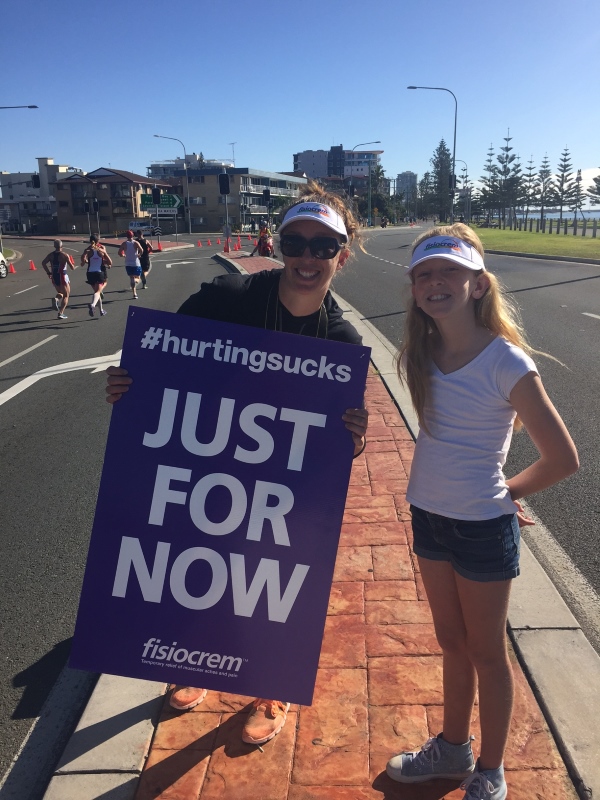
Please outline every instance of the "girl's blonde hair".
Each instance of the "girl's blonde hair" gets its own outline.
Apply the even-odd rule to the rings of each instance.
[[[430,372],[435,335],[438,331],[435,320],[416,305],[415,300],[411,297],[408,305],[403,342],[398,355],[397,369],[400,380],[408,386],[419,423],[426,430],[424,411],[430,389]],[[518,308],[495,275],[485,270],[490,285],[482,297],[474,301],[474,307],[476,323],[524,350],[528,354],[539,353],[528,344]],[[413,251],[425,239],[438,236],[452,236],[468,243],[484,257],[484,250],[481,240],[471,228],[461,223],[451,225],[434,227],[418,237],[413,244]],[[514,420],[517,431],[521,425],[520,421]]]
[[[348,234],[348,240],[343,247],[349,250],[352,244],[357,244],[362,250],[362,238],[360,232],[360,225],[354,213],[341,196],[332,192],[325,190],[320,184],[315,181],[309,180],[308,183],[300,186],[299,195],[299,199],[295,202],[284,208],[281,212],[281,221],[290,209],[297,205],[308,202],[320,203],[329,206],[339,213],[343,220]]]

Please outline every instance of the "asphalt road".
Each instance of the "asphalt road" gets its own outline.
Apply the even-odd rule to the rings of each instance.
[[[0,539],[3,555],[0,568],[0,777],[9,765],[68,657],[110,415],[110,406],[103,401],[104,375],[89,368],[47,376],[7,399],[6,393],[40,369],[116,353],[120,349],[128,306],[132,302],[124,269],[119,265],[109,273],[105,318],[90,318],[86,309],[91,295],[81,268],[71,273],[72,291],[67,320],[59,321],[51,306],[52,288],[40,265],[52,243],[5,242],[23,253],[15,263],[17,274],[0,281],[0,340],[0,464]],[[600,319],[585,314],[600,314],[600,268],[589,265],[489,256],[488,262],[519,300],[532,344],[566,363],[566,368],[544,358],[537,358],[545,384],[577,442],[582,464],[581,472],[556,488],[529,499],[532,507],[596,590],[600,590],[600,563],[596,542],[600,519],[598,491],[598,414]],[[368,234],[364,254],[349,262],[336,280],[335,289],[397,346],[401,339],[407,283],[404,270],[417,229],[378,230]],[[202,282],[224,271],[209,258],[218,248],[205,247],[155,255],[148,291],[140,291],[139,305],[173,311]],[[516,436],[508,470],[516,471],[536,457],[526,434]],[[68,252],[80,254],[84,246],[67,244]],[[39,268],[35,273],[27,270],[30,257]],[[122,262],[111,248],[115,263]]]
[[[54,294],[49,280],[41,268],[41,262],[53,243],[18,242],[13,245],[24,256],[14,263],[18,273],[0,281],[0,461],[3,476],[0,482],[0,542],[3,556],[0,562],[0,776],[6,771],[68,657],[94,510],[111,408],[103,399],[105,376],[87,369],[47,376],[7,400],[3,393],[42,368],[112,354],[120,350],[128,305],[132,302],[125,270],[120,266],[110,271],[105,304],[107,317],[90,319],[86,305],[92,297],[82,268],[71,272],[72,292],[66,320],[58,320],[50,302]],[[174,311],[203,282],[224,271],[210,259],[211,250],[183,250],[156,255],[147,291],[140,291],[140,305]],[[46,343],[8,363],[2,362],[42,342]],[[79,255],[85,246],[68,244],[68,252]],[[166,268],[167,263],[193,259],[193,263]],[[27,268],[31,257],[38,268],[34,273]],[[123,263],[112,248],[114,263]]]

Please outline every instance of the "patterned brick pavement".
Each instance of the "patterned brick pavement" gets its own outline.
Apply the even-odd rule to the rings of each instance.
[[[441,658],[417,565],[409,549],[411,535],[408,510],[404,498],[414,445],[383,383],[373,371],[368,378],[366,401],[370,413],[369,440],[365,453],[354,462],[332,589],[313,706],[292,706],[283,731],[261,750],[242,743],[240,736],[251,698],[210,692],[204,702],[189,713],[177,714],[165,704],[135,800],[396,800],[463,800],[456,782],[442,781],[403,787],[385,776],[385,761],[400,750],[418,748],[427,738],[440,732],[442,716]],[[577,796],[536,701],[516,659],[512,656],[516,685],[515,707],[506,762],[510,800],[576,800]],[[473,718],[473,733],[479,737],[477,708]],[[254,258],[255,269],[264,269],[258,258]]]

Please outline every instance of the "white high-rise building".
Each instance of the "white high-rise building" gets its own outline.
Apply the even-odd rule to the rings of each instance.
[[[396,186],[396,194],[403,196],[403,195],[410,194],[417,188],[417,174],[410,171],[406,171],[397,175]]]

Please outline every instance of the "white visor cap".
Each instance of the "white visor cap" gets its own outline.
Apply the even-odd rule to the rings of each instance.
[[[348,241],[348,234],[342,216],[328,205],[314,202],[306,202],[295,205],[287,211],[278,231],[280,234],[290,223],[300,220],[307,219],[319,222],[344,238],[344,241]]]
[[[483,258],[476,249],[464,240],[449,236],[438,236],[425,239],[415,248],[408,270],[409,274],[416,265],[434,258],[444,258],[455,262],[462,266],[474,271],[485,270]]]

